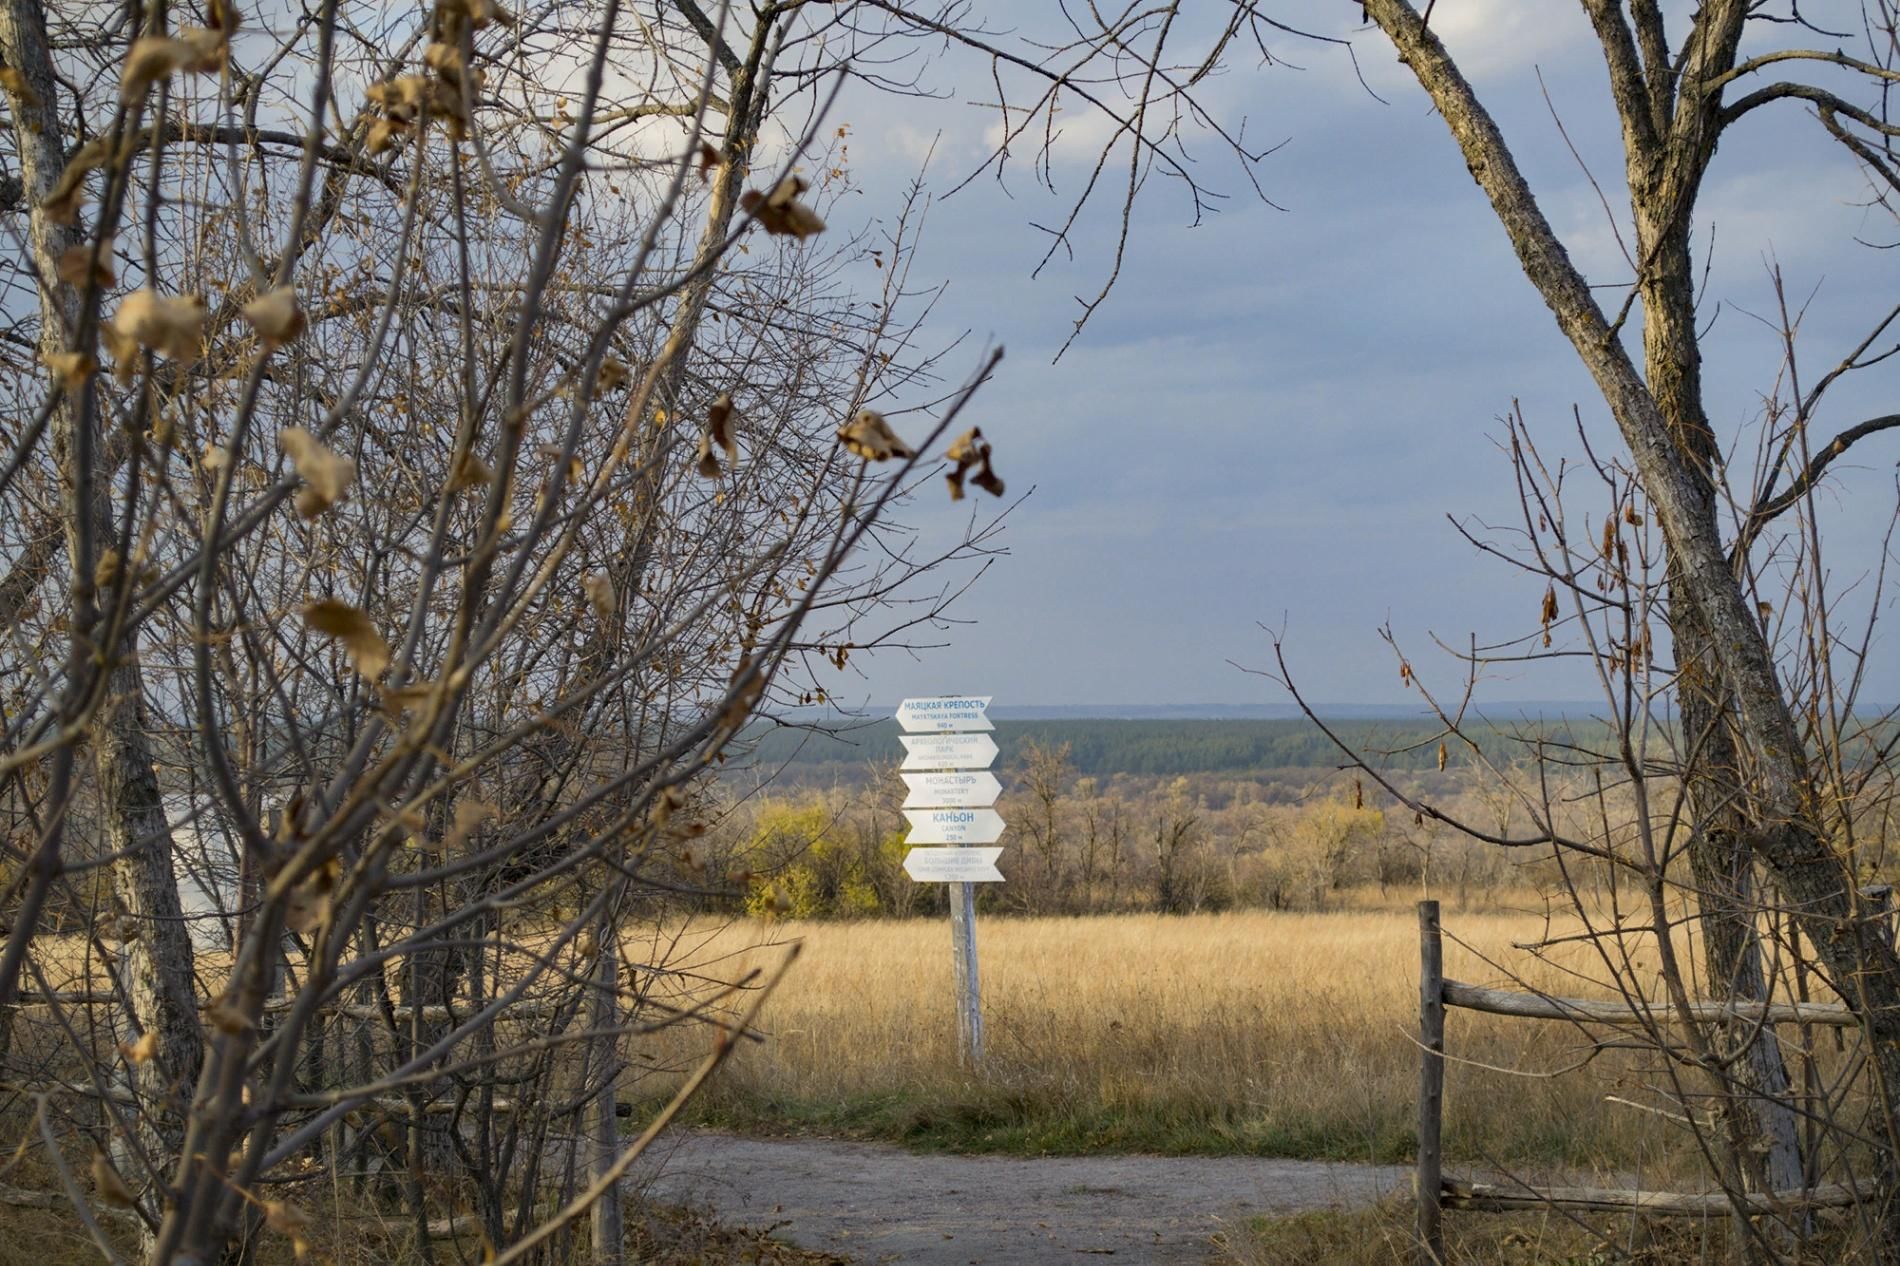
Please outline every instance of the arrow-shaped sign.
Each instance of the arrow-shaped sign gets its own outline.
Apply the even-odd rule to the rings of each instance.
[[[990,731],[994,729],[986,714],[991,697],[940,696],[905,699],[895,714],[903,729],[909,732],[953,732]]]
[[[964,883],[1003,882],[1005,878],[995,866],[1003,850],[999,847],[989,848],[948,848],[911,848],[903,862],[906,873],[915,881]]]
[[[910,791],[903,803],[903,808],[984,807],[993,805],[1000,794],[1001,786],[994,774],[987,771],[941,771],[937,772],[909,772],[900,774]]]
[[[908,754],[901,767],[905,770],[934,769],[988,769],[999,753],[995,741],[985,733],[931,733],[900,736]]]
[[[912,844],[938,844],[983,845],[994,844],[1004,831],[1005,822],[993,808],[939,808],[935,809],[913,809],[904,811],[911,827],[906,840]]]

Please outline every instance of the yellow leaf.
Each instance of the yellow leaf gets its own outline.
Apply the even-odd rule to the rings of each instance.
[[[17,67],[5,66],[0,68],[0,87],[3,87],[23,104],[29,106],[37,106],[41,102],[24,75]]]

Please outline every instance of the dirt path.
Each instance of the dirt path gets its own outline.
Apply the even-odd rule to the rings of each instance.
[[[828,1140],[761,1140],[711,1133],[680,1134],[649,1189],[660,1199],[706,1205],[728,1223],[775,1228],[775,1234],[802,1247],[833,1252],[867,1263],[902,1263],[920,1266],[1013,1266],[1112,1259],[1116,1263],[1187,1263],[1207,1260],[1211,1235],[1250,1216],[1368,1202],[1409,1183],[1409,1172],[1401,1168],[1280,1160],[1130,1156],[1023,1158],[910,1153],[888,1145]]]

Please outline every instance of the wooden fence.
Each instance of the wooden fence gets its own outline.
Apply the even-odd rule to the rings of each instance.
[[[1744,1003],[1691,1002],[1687,1016],[1678,1008],[1662,1006],[1648,1015],[1625,1001],[1566,998],[1480,987],[1444,978],[1439,902],[1428,900],[1417,903],[1420,933],[1420,1047],[1415,1228],[1420,1266],[1442,1266],[1446,1259],[1441,1215],[1447,1209],[1506,1212],[1557,1208],[1589,1212],[1627,1212],[1658,1216],[1725,1216],[1737,1210],[1728,1194],[1487,1184],[1447,1178],[1443,1171],[1442,1140],[1446,1010],[1457,1008],[1510,1017],[1626,1026],[1743,1019],[1761,1023],[1859,1027],[1861,1020],[1846,1006],[1816,1002]],[[1741,1198],[1751,1212],[1767,1213],[1852,1205],[1866,1194],[1858,1185],[1833,1184],[1790,1191],[1749,1194]]]

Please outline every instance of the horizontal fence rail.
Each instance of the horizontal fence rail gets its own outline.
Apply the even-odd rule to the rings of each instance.
[[[1851,1010],[1839,1004],[1808,1002],[1771,1003],[1692,1001],[1686,1009],[1664,1003],[1649,1007],[1641,1001],[1564,998],[1486,988],[1446,979],[1442,981],[1442,1005],[1510,1017],[1574,1021],[1629,1026],[1651,1025],[1659,1027],[1688,1020],[1719,1023],[1735,1020],[1773,1024],[1798,1024],[1858,1028],[1863,1020]]]
[[[1420,1069],[1418,1111],[1415,1234],[1418,1266],[1442,1266],[1447,1261],[1441,1211],[1513,1212],[1560,1209],[1582,1212],[1629,1213],[1668,1217],[1713,1217],[1766,1215],[1854,1205],[1874,1192],[1873,1184],[1829,1184],[1794,1190],[1737,1194],[1719,1191],[1690,1193],[1587,1187],[1540,1187],[1474,1182],[1443,1176],[1441,1149],[1446,1010],[1454,1008],[1508,1017],[1657,1030],[1691,1023],[1747,1023],[1858,1028],[1866,1019],[1841,1003],[1690,1001],[1685,1008],[1660,1001],[1568,998],[1472,985],[1444,978],[1439,902],[1428,900],[1418,903],[1420,934]]]

